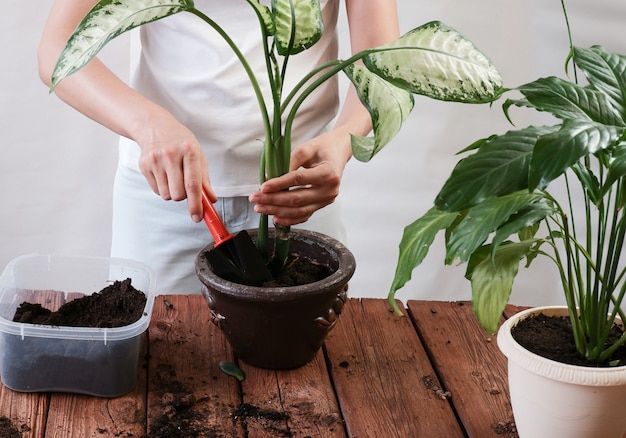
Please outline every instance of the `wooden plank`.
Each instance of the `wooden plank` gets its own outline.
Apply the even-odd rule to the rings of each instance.
[[[148,392],[148,436],[155,438],[170,436],[192,436],[216,436],[233,437],[242,436],[242,430],[232,417],[241,400],[239,382],[219,369],[219,361],[233,361],[232,352],[220,330],[211,322],[209,309],[203,295],[170,295],[157,296],[149,331],[149,350],[150,354]]]
[[[347,430],[351,437],[393,438],[428,437],[464,437],[463,433],[448,401],[434,387],[441,386],[409,318],[397,317],[390,312],[385,300],[365,299],[361,301],[353,299],[348,301],[337,325],[329,335],[326,342],[327,355]]]
[[[451,400],[464,426],[469,437],[484,438],[492,437],[505,438],[517,436],[514,430],[507,382],[506,359],[498,349],[495,336],[490,336],[477,324],[470,302],[409,301],[407,304],[418,331],[446,389],[451,392]]]
[[[246,437],[253,438],[297,437],[342,438],[346,436],[339,409],[321,349],[312,362],[298,369],[283,371],[275,371],[256,368],[240,363],[247,376],[242,384],[244,407],[248,408],[249,414],[242,410],[247,433]]]
[[[519,306],[508,304],[505,308],[503,315],[507,319],[523,310],[530,308],[527,306]]]
[[[146,425],[145,383],[140,385],[131,393],[117,398],[107,398],[66,394],[53,394],[49,412],[49,420],[46,432],[46,438],[63,438],[71,436],[90,438],[102,438],[126,436],[138,437],[145,436]]]
[[[43,393],[20,393],[11,390],[0,384],[0,416],[8,418],[16,429],[22,432],[22,438],[43,438],[44,434],[49,402],[49,398],[47,394]]]

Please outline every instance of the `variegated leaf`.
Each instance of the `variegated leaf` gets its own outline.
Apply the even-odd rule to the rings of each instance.
[[[248,3],[253,7],[257,14],[257,15],[263,24],[265,31],[268,35],[274,35],[276,30],[276,26],[274,20],[274,18],[269,7],[261,3],[260,0],[247,0]]]
[[[101,0],[80,23],[70,38],[55,67],[52,77],[52,90],[65,78],[81,68],[94,58],[97,54],[109,41],[123,33],[138,26],[193,8],[193,0]]]
[[[445,101],[477,103],[492,101],[501,93],[502,81],[498,72],[489,59],[470,41],[453,29],[442,23],[434,21],[421,26],[409,32],[397,40],[380,47],[381,51],[377,51],[365,57],[364,62],[369,69],[398,86],[414,93]]]
[[[399,88],[375,75],[362,66],[353,64],[345,68],[344,71],[354,85],[361,101],[368,110],[372,119],[374,137],[364,137],[352,136],[352,145],[353,155],[357,160],[365,162],[370,160],[387,144],[393,139],[412,110],[414,105],[413,96],[408,92]]]
[[[321,37],[324,27],[320,4],[320,0],[272,0],[272,11],[276,25],[275,41],[279,55],[297,54],[314,45]],[[292,22],[295,17],[295,24]]]

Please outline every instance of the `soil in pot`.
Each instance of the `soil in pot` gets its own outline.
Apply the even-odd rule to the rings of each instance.
[[[615,366],[615,361],[619,361],[618,366],[626,365],[626,346],[621,346],[606,363],[600,363],[588,360],[579,354],[576,348],[569,317],[558,317],[539,314],[520,321],[511,331],[513,338],[526,349],[542,357],[566,364],[591,367],[604,367]],[[609,341],[613,342],[621,337],[624,329],[618,326],[614,326],[610,334]]]
[[[147,299],[146,295],[132,286],[130,278],[122,281],[117,281],[96,293],[72,300],[66,303],[53,312],[38,304],[24,302],[17,308],[13,318],[13,322],[73,327],[84,327],[111,328],[120,327],[132,324],[141,318]]]
[[[280,276],[271,281],[266,282],[261,286],[266,287],[286,287],[302,285],[312,283],[323,279],[332,274],[332,269],[327,265],[316,262],[306,257],[302,257],[296,254],[290,254],[287,261],[284,269]]]

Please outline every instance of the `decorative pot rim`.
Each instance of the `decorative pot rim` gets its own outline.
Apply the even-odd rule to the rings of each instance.
[[[213,286],[219,288],[223,294],[245,301],[286,301],[309,294],[314,295],[319,294],[322,286],[324,290],[331,290],[341,283],[345,283],[346,276],[351,278],[356,268],[355,258],[348,248],[341,242],[325,234],[310,230],[302,229],[292,229],[290,238],[302,241],[311,240],[330,253],[334,254],[338,261],[338,267],[333,273],[321,280],[311,283],[295,286],[268,287],[244,285],[240,288],[232,288],[238,284],[222,278],[213,273],[208,262],[201,255],[213,248],[212,242],[201,249],[196,259],[196,271],[199,276],[203,267],[208,268],[202,273],[211,279]],[[258,230],[252,229],[247,231],[254,234]],[[270,236],[274,230],[270,229]]]
[[[543,313],[552,316],[563,316],[568,314],[567,306],[541,306],[527,309],[520,312],[505,321],[500,328],[497,335],[497,341],[499,349],[509,360],[530,371],[542,376],[562,382],[588,386],[611,386],[626,383],[626,365],[615,367],[588,367],[561,363],[541,356],[525,349],[515,341],[510,330],[522,320],[539,313]]]

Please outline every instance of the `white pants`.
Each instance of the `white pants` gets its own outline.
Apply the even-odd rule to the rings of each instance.
[[[202,248],[212,242],[212,238],[204,222],[194,223],[189,216],[186,202],[165,201],[153,192],[141,173],[127,167],[119,166],[116,175],[113,196],[113,218],[111,256],[136,260],[150,266],[156,272],[156,289],[158,294],[183,294],[200,293],[201,285],[195,273],[194,262],[197,255]],[[215,206],[230,233],[235,233],[244,229],[258,228],[259,216],[246,196],[229,198],[220,198]],[[307,223],[297,227],[318,231],[333,237],[345,243],[345,229],[340,218],[340,205],[336,202],[315,213]]]

